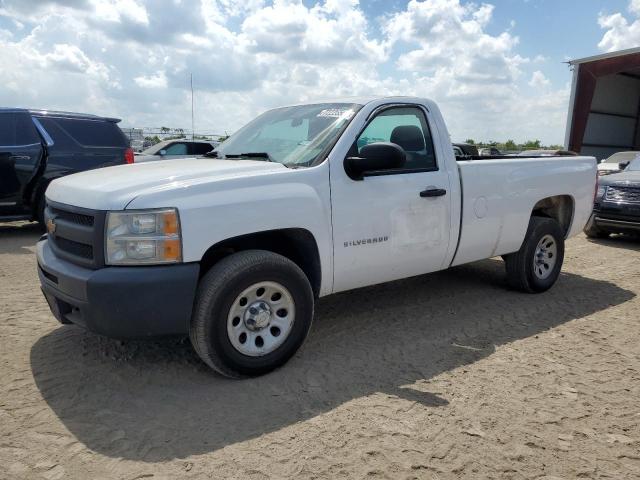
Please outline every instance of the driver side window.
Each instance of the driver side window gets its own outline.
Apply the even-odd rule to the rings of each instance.
[[[359,153],[363,146],[377,142],[389,142],[394,143],[401,147],[406,153],[406,162],[402,170],[437,170],[437,166],[433,142],[427,121],[422,110],[416,107],[393,107],[379,113],[367,126],[358,138],[354,146]]]

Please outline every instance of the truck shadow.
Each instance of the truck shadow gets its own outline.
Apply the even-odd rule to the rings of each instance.
[[[45,401],[69,430],[90,449],[106,456],[156,462],[209,452],[308,420],[354,399],[380,392],[431,408],[446,408],[449,400],[430,390],[424,380],[491,355],[497,347],[630,300],[636,295],[611,283],[564,273],[555,288],[539,296],[525,295],[505,289],[502,261],[490,260],[446,271],[332,296],[318,302],[316,322],[305,346],[284,368],[260,378],[237,381],[227,380],[212,373],[198,359],[186,340],[172,339],[157,341],[117,342],[84,332],[76,327],[62,327],[39,339],[31,349],[31,366],[35,381]]]
[[[587,239],[588,241],[602,246],[635,251],[640,251],[640,235],[624,234],[617,234],[605,239]]]

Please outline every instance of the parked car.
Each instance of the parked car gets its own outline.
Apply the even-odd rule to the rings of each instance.
[[[624,152],[618,152],[603,160],[598,165],[598,175],[606,175],[619,172],[624,170],[630,162],[640,156],[640,151],[628,151]]]
[[[37,243],[38,272],[43,291],[56,318],[111,337],[147,337],[172,334],[187,335],[203,361],[220,373],[233,377],[263,374],[285,363],[299,349],[311,326],[316,297],[441,270],[452,266],[503,255],[510,287],[529,293],[544,292],[557,281],[563,261],[565,239],[581,232],[591,213],[596,179],[596,161],[593,157],[535,158],[504,158],[487,162],[456,162],[447,128],[435,102],[409,97],[375,97],[325,103],[310,103],[271,110],[257,117],[217,148],[218,160],[184,159],[82,173],[52,182],[46,193],[49,235]]]
[[[190,158],[208,153],[217,147],[220,143],[215,141],[193,140],[180,139],[178,140],[168,140],[160,142],[135,155],[135,163],[139,163],[158,160],[163,160],[183,158]]]
[[[545,157],[572,156],[576,156],[579,155],[575,152],[566,150],[541,149],[540,149],[536,150],[526,150],[519,153],[518,156],[530,157],[534,156]]]
[[[475,157],[479,156],[478,148],[474,145],[463,143],[454,143],[453,146],[455,156],[459,160],[464,160]]]
[[[49,183],[54,179],[81,171],[133,162],[133,152],[129,147],[128,140],[117,125],[118,119],[76,113],[10,108],[0,108],[0,221],[19,220],[42,220],[44,208],[44,193]]]
[[[481,148],[479,151],[479,155],[482,156],[501,156],[502,154],[498,148],[494,147],[487,147],[485,148]]]
[[[606,238],[612,233],[619,233],[640,232],[640,157],[631,160],[623,172],[608,175],[599,177],[593,212],[584,230],[586,235],[591,238]]]

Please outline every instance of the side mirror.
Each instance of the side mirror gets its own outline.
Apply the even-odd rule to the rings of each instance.
[[[161,150],[157,153],[161,156],[165,156],[167,153],[168,152],[164,149]]]
[[[345,171],[350,178],[354,180],[362,180],[366,173],[370,172],[397,169],[403,167],[406,161],[406,155],[403,149],[396,144],[387,142],[377,142],[363,146],[360,150],[360,156],[356,157],[347,157],[344,162]]]
[[[625,161],[627,162],[623,162],[619,163],[619,167],[621,171],[622,170],[626,169],[630,163],[629,161]]]

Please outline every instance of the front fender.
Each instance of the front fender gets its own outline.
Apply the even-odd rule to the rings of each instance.
[[[241,177],[180,189],[164,190],[135,198],[126,208],[133,209],[168,207],[178,208],[182,230],[184,262],[199,262],[211,246],[227,239],[266,231],[293,228],[308,230],[316,239],[322,272],[321,296],[330,293],[332,288],[333,272],[332,238],[328,166],[326,162],[315,167],[303,169],[281,171],[247,177]]]

